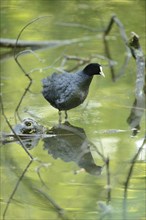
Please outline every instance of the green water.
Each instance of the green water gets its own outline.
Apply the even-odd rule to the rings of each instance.
[[[39,0],[31,1],[25,0],[21,1],[1,0],[1,37],[16,39],[20,31],[28,22],[37,17],[46,16],[27,27],[21,35],[21,40],[43,41],[48,40],[70,40],[68,45],[57,46],[39,50],[35,50],[35,55],[29,54],[19,57],[19,61],[25,70],[32,77],[32,85],[24,97],[19,109],[20,119],[31,118],[49,129],[58,124],[58,111],[49,105],[41,94],[41,80],[52,73],[56,68],[70,70],[79,63],[71,59],[65,62],[65,56],[74,56],[87,59],[91,61],[100,63],[106,76],[105,78],[95,76],[91,85],[88,97],[82,105],[68,112],[69,122],[72,126],[84,129],[84,134],[90,144],[90,155],[97,166],[103,166],[104,162],[98,151],[106,158],[109,157],[109,164],[110,178],[107,177],[107,170],[105,165],[100,175],[96,176],[91,172],[82,171],[77,158],[81,152],[78,139],[81,130],[76,130],[76,136],[66,133],[54,144],[54,139],[48,139],[48,145],[54,146],[54,155],[48,153],[49,147],[45,148],[44,139],[40,139],[36,147],[29,151],[35,160],[31,163],[23,177],[10,203],[4,219],[14,220],[18,219],[31,220],[40,220],[44,219],[53,220],[58,219],[81,220],[98,220],[102,219],[127,220],[142,220],[146,219],[145,202],[146,198],[145,189],[145,150],[143,149],[138,157],[131,175],[128,187],[128,193],[124,203],[124,188],[131,165],[131,161],[142,144],[145,133],[145,118],[143,114],[140,124],[141,128],[137,135],[133,138],[131,129],[127,122],[135,97],[136,64],[132,56],[124,73],[116,82],[112,82],[110,70],[104,49],[102,34],[112,15],[116,14],[124,26],[127,36],[133,31],[140,36],[140,43],[144,52],[145,47],[145,0],[115,0],[103,1],[99,0],[81,1],[70,0],[66,1],[58,0]],[[29,82],[27,78],[16,63],[13,57],[13,50],[7,49],[1,49],[1,87],[4,110],[10,124],[15,127],[15,110]],[[30,160],[23,148],[16,141],[1,146],[1,220],[9,198]],[[117,75],[123,64],[126,54],[126,50],[118,28],[115,24],[109,36],[109,42],[112,58],[115,64],[115,74]],[[10,128],[2,116],[1,131],[11,133]],[[62,144],[64,136],[70,136],[65,140],[71,145],[63,153]],[[78,39],[79,43],[71,43],[71,39]],[[89,145],[83,138],[83,143]],[[79,149],[75,154],[75,148]],[[110,179],[110,187],[108,183]]]

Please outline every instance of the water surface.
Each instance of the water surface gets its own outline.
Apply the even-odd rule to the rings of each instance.
[[[31,118],[49,130],[53,127],[58,128],[58,111],[49,105],[41,94],[41,79],[58,70],[70,70],[80,63],[74,60],[65,60],[65,57],[73,56],[102,64],[106,78],[94,76],[88,97],[82,105],[68,112],[70,126],[64,130],[53,130],[57,136],[39,138],[29,152],[35,160],[31,163],[23,177],[11,201],[9,199],[22,174],[29,163],[30,159],[18,142],[3,144],[1,148],[1,217],[5,210],[8,199],[10,203],[4,219],[47,219],[51,220],[56,219],[88,219],[92,220],[101,219],[130,220],[145,219],[145,151],[142,150],[134,164],[133,173],[129,174],[132,160],[142,145],[145,133],[145,119],[143,114],[140,124],[141,129],[133,138],[131,128],[127,122],[135,97],[136,63],[132,56],[124,73],[116,82],[112,81],[109,65],[105,53],[102,35],[104,29],[108,23],[112,14],[116,14],[123,24],[128,37],[133,30],[140,36],[140,43],[144,52],[145,38],[144,27],[145,1],[128,0],[124,1],[112,1],[47,1],[43,0],[31,1],[24,0],[19,2],[13,1],[1,1],[1,38],[16,38],[20,31],[28,22],[37,17],[48,15],[27,27],[21,35],[21,40],[43,41],[48,40],[61,40],[56,46],[34,51],[35,55],[31,53],[19,57],[19,61],[26,72],[30,74],[32,81],[30,92],[27,92],[19,108],[19,115],[22,120]],[[15,120],[14,113],[23,94],[28,85],[29,81],[17,64],[12,56],[13,50],[1,49],[1,83],[4,111],[10,124],[15,127]],[[118,75],[126,56],[126,50],[117,26],[115,24],[108,38],[116,75]],[[11,133],[10,129],[3,116],[1,128],[2,132]],[[106,167],[104,159],[109,158],[109,167]],[[98,166],[103,166],[102,171],[98,173]],[[64,40],[69,40],[69,45],[65,45]],[[125,184],[129,177],[128,189]],[[76,39],[76,43],[72,43],[72,39]]]

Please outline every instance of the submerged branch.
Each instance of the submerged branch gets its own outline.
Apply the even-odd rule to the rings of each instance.
[[[132,36],[129,41],[129,46],[131,50],[133,56],[136,61],[137,70],[136,75],[136,79],[135,94],[135,98],[131,112],[127,120],[128,124],[130,125],[132,129],[134,129],[133,135],[136,135],[138,130],[140,129],[140,123],[142,116],[144,112],[145,104],[145,99],[146,91],[144,90],[145,86],[145,61],[144,56],[142,50],[140,46],[139,40],[139,36],[133,32],[132,31]]]
[[[28,47],[33,49],[46,47],[46,46],[50,47],[55,46],[60,42],[58,41],[36,41],[38,42],[33,41],[19,40],[19,42],[17,44],[17,48],[26,48]],[[9,48],[14,48],[16,44],[16,40],[14,39],[7,39],[1,38],[0,41],[0,47]]]
[[[136,135],[138,130],[140,130],[140,122],[143,115],[146,101],[145,98],[146,90],[146,86],[145,65],[145,61],[144,56],[142,50],[140,46],[139,39],[138,35],[133,32],[132,31],[132,36],[129,42],[125,31],[123,25],[119,19],[114,15],[115,16],[112,16],[104,32],[103,37],[105,47],[105,51],[107,56],[109,59],[109,64],[111,72],[112,80],[115,81],[124,73],[125,69],[126,68],[129,61],[130,56],[132,55],[136,61],[137,70],[136,71],[136,79],[135,94],[135,98],[131,112],[127,120],[128,124],[130,125],[133,130],[133,135]],[[109,48],[108,42],[106,36],[108,35],[112,28],[114,23],[119,27],[120,33],[125,45],[127,52],[127,56],[121,69],[118,75],[116,77],[113,65],[110,61],[111,59],[111,54]]]
[[[68,45],[75,43],[78,43],[84,41],[88,41],[94,37],[87,36],[86,37],[74,39],[59,40],[49,41],[33,41],[19,40],[17,43],[17,49],[20,48],[30,48],[34,50],[48,47],[57,47],[61,46]],[[1,38],[0,41],[0,47],[7,48],[15,48],[16,44],[16,40],[14,39],[7,39]]]

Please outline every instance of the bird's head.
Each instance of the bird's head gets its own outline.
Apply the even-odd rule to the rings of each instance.
[[[91,63],[87,65],[83,70],[83,72],[87,75],[91,76],[96,75],[102,75],[104,78],[105,76],[102,70],[102,66],[100,64],[96,63]]]

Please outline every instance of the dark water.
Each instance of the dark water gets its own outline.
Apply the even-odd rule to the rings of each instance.
[[[39,41],[55,41],[55,45],[34,51],[34,53],[26,53],[18,57],[19,61],[26,73],[30,74],[32,81],[29,91],[25,95],[19,108],[19,116],[22,120],[32,118],[35,122],[32,126],[40,125],[37,138],[25,141],[24,145],[32,149],[27,151],[35,158],[29,165],[30,158],[18,142],[11,138],[5,139],[11,143],[2,144],[1,151],[1,220],[5,214],[5,219],[30,219],[63,219],[78,220],[83,219],[96,220],[100,219],[131,220],[142,220],[146,219],[145,204],[145,160],[145,144],[137,156],[138,150],[142,145],[145,133],[145,121],[144,112],[141,119],[139,132],[133,138],[130,126],[127,122],[135,97],[136,73],[136,61],[131,57],[123,75],[113,83],[107,57],[105,53],[103,41],[103,31],[114,13],[123,23],[128,39],[132,30],[139,35],[141,48],[145,49],[145,0],[107,1],[58,1],[41,1],[1,1],[1,37],[16,39],[21,29],[32,19],[43,16],[47,16],[36,21],[27,27],[21,35],[20,40]],[[82,61],[101,63],[106,77],[94,77],[88,97],[82,105],[69,111],[69,123],[58,127],[58,112],[46,102],[41,93],[41,80],[55,71],[72,69],[79,64],[78,60],[65,60],[71,56]],[[15,62],[13,55],[13,50],[2,48],[1,53],[1,88],[4,111],[10,124],[17,130],[14,114],[20,100],[29,84],[29,80]],[[127,52],[118,28],[115,24],[110,33],[108,40],[116,76],[118,75],[124,62]],[[3,116],[2,118],[1,131],[10,134],[11,130]],[[43,126],[49,131],[49,135],[42,135]],[[35,130],[30,130],[31,135]],[[21,122],[17,119],[17,125]],[[16,183],[18,186],[15,192]],[[6,202],[10,202],[8,207]]]

